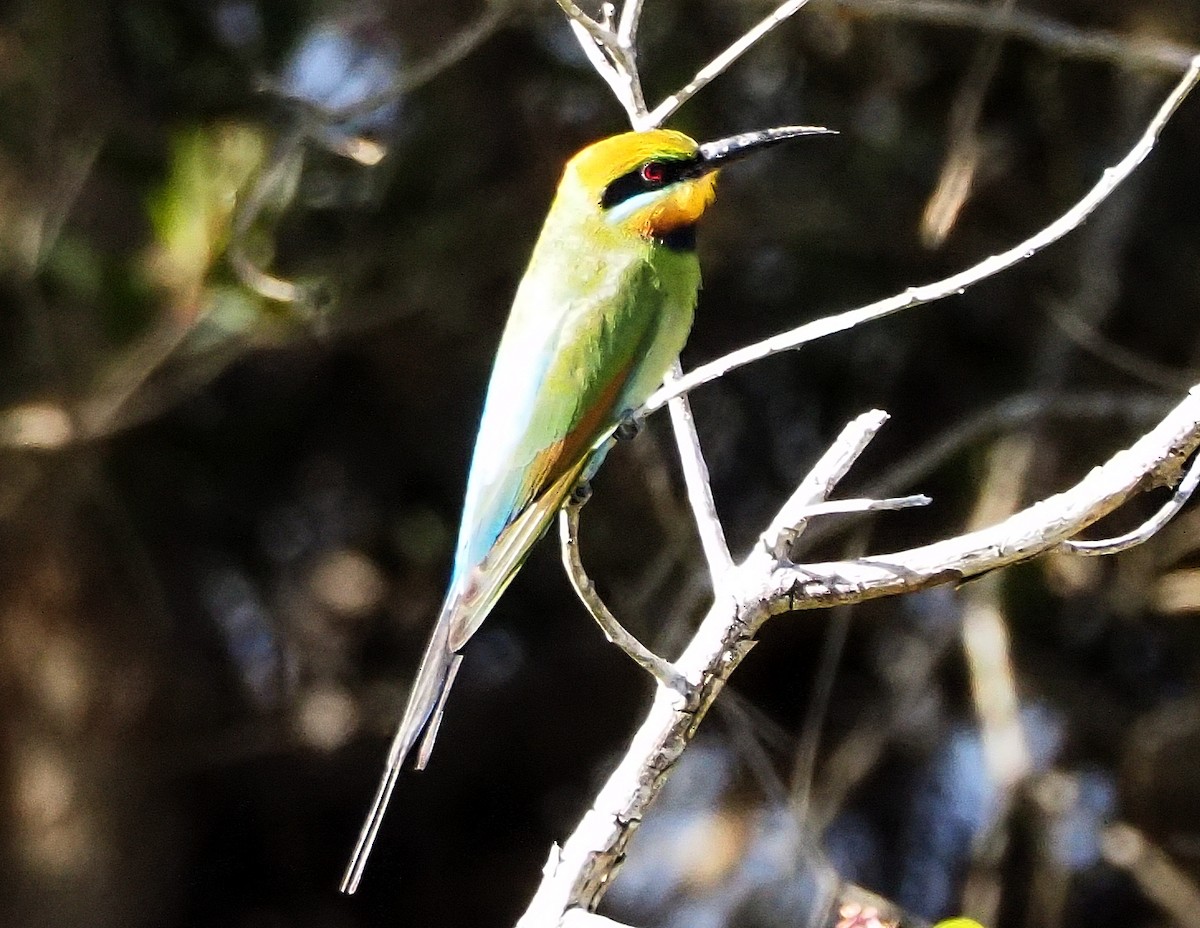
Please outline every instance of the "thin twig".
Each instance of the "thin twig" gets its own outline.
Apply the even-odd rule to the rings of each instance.
[[[579,513],[582,503],[572,499],[560,510],[559,519],[562,560],[572,586],[580,600],[604,632],[609,641],[617,646],[655,678],[661,686],[683,697],[688,697],[692,689],[685,677],[669,662],[654,654],[620,624],[601,599],[583,565],[578,544]]]
[[[1075,229],[1126,180],[1153,149],[1163,128],[1200,78],[1200,56],[1196,56],[1183,77],[1160,107],[1135,145],[1121,161],[1104,172],[1099,182],[1058,219],[1015,246],[951,276],[927,285],[910,288],[904,292],[868,305],[814,321],[737,350],[698,367],[677,381],[653,394],[642,409],[644,413],[654,412],[671,399],[742,366],[803,345],[820,338],[958,293],[1025,260]]]
[[[870,512],[891,511],[928,506],[933,500],[924,494],[914,494],[905,496],[881,499],[865,498],[854,498],[829,500],[813,504],[805,509],[802,519],[807,520],[816,516]]]
[[[792,567],[780,566],[757,595],[764,601],[777,603],[776,596],[784,595],[785,602],[778,611],[815,608],[914,591],[951,580],[959,580],[1025,560],[1052,549],[1111,512],[1148,486],[1146,482],[1170,472],[1200,445],[1200,385],[1196,386],[1158,425],[1128,449],[1113,456],[1105,465],[1094,469],[1072,489],[1039,502],[994,526],[918,548],[886,555],[874,555],[851,562],[833,562]]]
[[[644,116],[644,103],[639,104],[633,89],[637,80],[609,53],[610,47],[597,44],[584,25],[575,20],[571,20],[570,25],[585,54],[597,72],[608,84],[615,97],[625,110],[631,124],[635,127],[639,126]]]
[[[1196,457],[1189,466],[1171,498],[1154,516],[1130,532],[1112,538],[1092,540],[1068,540],[1061,543],[1062,550],[1083,555],[1095,556],[1117,553],[1144,543],[1160,531],[1186,504],[1200,482],[1200,457]]]
[[[733,566],[733,561],[715,505],[707,465],[704,458],[691,409],[686,397],[677,397],[668,404],[671,422],[679,451],[688,497],[709,569],[714,590],[719,589],[729,571]],[[681,366],[677,360],[664,382],[669,383],[681,376]]]
[[[835,441],[783,505],[760,537],[762,549],[769,552],[778,561],[786,558],[795,542],[803,531],[807,517],[819,501],[826,499],[889,418],[886,412],[875,409],[862,414],[846,426]]]
[[[572,0],[557,0],[585,54],[599,75],[608,83],[616,98],[625,110],[634,129],[649,128],[645,124],[647,113],[632,37],[627,41],[621,35],[622,26],[618,26],[618,32],[613,31],[609,22],[601,22],[589,16]],[[622,14],[622,24],[627,15],[640,15],[640,3],[627,4]],[[636,22],[629,28],[636,33]]]
[[[681,89],[663,100],[647,115],[645,124],[635,128],[650,128],[660,126],[702,88],[723,72],[767,34],[807,4],[808,0],[787,0],[700,70],[690,82]]]
[[[619,45],[617,35],[600,22],[586,13],[572,0],[556,0],[559,6],[567,16],[571,22],[576,23],[588,33],[597,45],[608,48]]]

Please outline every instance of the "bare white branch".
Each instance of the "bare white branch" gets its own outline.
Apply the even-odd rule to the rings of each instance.
[[[932,504],[932,498],[923,494],[915,494],[906,496],[881,499],[853,498],[830,500],[814,504],[805,511],[804,516],[806,520],[817,516],[868,512],[893,511],[910,508],[923,507]]]
[[[1200,445],[1200,389],[1198,385],[1154,429],[1068,490],[1036,504],[995,525],[954,538],[910,550],[848,561],[792,566],[778,564],[770,553],[758,547],[737,567],[726,594],[718,597],[676,666],[688,679],[700,681],[697,706],[681,710],[674,695],[661,689],[625,755],[570,838],[552,854],[542,882],[519,928],[542,928],[559,925],[564,913],[574,908],[594,910],[623,855],[630,838],[723,685],[753,645],[756,632],[771,615],[910,592],[946,582],[956,582],[1036,556],[1106,515],[1153,480],[1174,469]]]
[[[703,455],[689,403],[681,396],[672,400],[668,405],[686,485],[688,497],[708,564],[714,590],[718,589],[734,564],[715,505],[707,465]],[[666,380],[668,384],[682,375],[680,364],[676,361]]]
[[[600,22],[587,14],[572,0],[557,0],[558,4],[571,21],[585,30],[591,37],[596,45],[603,47],[615,47],[618,43],[616,35]]]
[[[807,4],[808,0],[787,0],[700,70],[690,82],[678,91],[664,99],[647,117],[645,124],[636,128],[650,128],[659,126],[702,88],[723,72],[767,34]]]
[[[616,98],[625,110],[632,125],[637,125],[642,115],[631,91],[632,83],[630,77],[620,71],[614,62],[595,41],[587,29],[577,21],[572,20],[570,24],[575,35],[590,62],[602,78],[608,83]]]
[[[1105,171],[1099,182],[1057,220],[1010,249],[940,281],[913,288],[875,303],[811,322],[740,349],[700,366],[651,396],[643,409],[648,413],[660,408],[672,398],[747,364],[796,348],[820,338],[958,293],[1025,260],[1080,226],[1094,210],[1110,196],[1152,151],[1164,126],[1200,79],[1200,56],[1196,56],[1183,77],[1170,93],[1130,152],[1118,163]]]
[[[760,546],[778,561],[783,560],[804,529],[806,518],[820,501],[826,499],[889,418],[887,413],[881,410],[872,410],[859,416],[845,427],[836,440],[800,483],[760,537]]]
[[[1117,553],[1144,543],[1156,534],[1181,510],[1191,497],[1200,481],[1200,458],[1196,458],[1189,466],[1171,498],[1155,515],[1132,531],[1112,538],[1083,541],[1075,539],[1064,541],[1060,547],[1064,550],[1083,555],[1103,555]]]
[[[552,851],[540,887],[519,924],[524,928],[544,928],[568,923],[602,925],[591,916],[624,856],[627,843],[729,676],[753,646],[757,631],[772,614],[858,602],[960,580],[1036,556],[1059,545],[1173,469],[1200,445],[1200,390],[1198,386],[1148,434],[1068,490],[993,525],[952,539],[892,554],[819,564],[795,565],[781,561],[780,550],[826,497],[887,418],[882,412],[869,413],[852,423],[780,511],[751,553],[727,574],[705,619],[673,669],[693,684],[686,705],[671,690],[660,688],[629,749],[570,838]],[[956,293],[1021,261],[1077,228],[1148,156],[1167,121],[1200,78],[1200,60],[1197,56],[1131,151],[1059,219],[1015,247],[948,278],[842,314],[802,326],[713,361],[659,390],[644,407],[648,413],[737,367],[836,332]],[[633,46],[641,2],[626,0],[614,29],[612,12],[601,23],[587,16],[570,0],[558,0],[593,62],[639,129],[658,125],[774,27],[805,5],[806,0],[788,0],[696,75],[690,84],[646,114]],[[682,404],[676,403],[677,440],[687,468],[694,469],[688,481],[711,566],[727,562],[714,543],[720,530],[694,428]],[[590,587],[574,548],[576,508],[562,515],[564,558],[582,599]]]
[[[597,72],[609,85],[616,98],[625,110],[633,128],[646,128],[647,109],[641,85],[633,39],[636,28],[636,21],[629,26],[629,39],[623,38],[626,16],[640,16],[640,3],[628,2],[623,12],[619,32],[613,32],[610,22],[600,22],[589,16],[571,0],[558,0],[559,5],[567,15],[572,29],[586,56]]]
[[[869,556],[856,561],[808,565],[794,574],[789,567],[775,571],[771,583],[760,590],[760,598],[767,601],[787,592],[794,598],[788,609],[814,608],[844,602],[854,602],[911,591],[953,579],[962,579],[1024,560],[1051,549],[1117,508],[1152,480],[1176,473],[1181,463],[1200,443],[1200,384],[1152,431],[1092,472],[1070,490],[1037,503],[994,526],[926,546],[890,555]]]
[[[637,31],[640,20],[643,0],[625,0],[617,30],[618,41],[622,46],[632,50],[635,46]]]
[[[688,682],[671,663],[654,654],[620,624],[601,599],[583,565],[578,544],[579,513],[582,503],[572,499],[559,512],[561,552],[563,563],[573,588],[578,597],[601,628],[610,642],[616,645],[640,666],[652,675],[661,686],[685,698],[689,695],[691,687]]]

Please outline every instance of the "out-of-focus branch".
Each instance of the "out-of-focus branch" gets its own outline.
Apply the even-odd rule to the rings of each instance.
[[[307,112],[309,121],[325,125],[348,122],[375,112],[427,83],[458,63],[478,48],[510,20],[513,12],[512,4],[501,2],[489,2],[480,14],[426,57],[401,71],[388,85],[346,107],[329,107],[308,99],[298,99],[288,93],[270,78],[261,78],[259,82],[260,89],[271,92],[299,105]]]
[[[984,101],[1002,56],[1005,37],[1000,31],[984,37],[958,90],[950,109],[946,153],[938,180],[926,204],[920,226],[920,239],[927,248],[939,248],[950,233],[970,196],[978,169],[984,157],[984,148],[978,129]],[[1002,16],[1010,15],[1015,6],[1015,0],[993,0],[992,9]]]
[[[1144,833],[1123,821],[1112,825],[1105,831],[1102,841],[1102,853],[1107,862],[1131,875],[1145,894],[1171,916],[1178,925],[1193,928],[1200,926],[1200,888],[1163,850],[1148,839]]]
[[[1106,31],[1080,29],[1050,17],[1018,7],[1008,11],[994,6],[956,0],[904,0],[900,2],[882,2],[878,0],[820,0],[820,6],[835,6],[867,18],[904,20],[944,26],[975,29],[1023,40],[1064,57],[1108,62],[1119,66],[1174,74],[1186,70],[1200,50],[1150,37],[1126,36]]]

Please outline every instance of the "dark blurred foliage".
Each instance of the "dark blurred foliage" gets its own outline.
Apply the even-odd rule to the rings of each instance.
[[[335,893],[444,582],[476,419],[497,335],[564,159],[586,142],[622,128],[622,113],[583,58],[552,0],[510,5],[464,59],[399,99],[372,96],[447,44],[482,13],[472,2],[373,0],[351,7],[285,0],[116,0],[98,4],[14,0],[0,19],[0,923],[19,927],[510,925],[532,892],[551,844],[571,829],[648,702],[649,682],[599,635],[570,593],[551,542],[543,543],[468,652],[430,770],[404,777],[359,896]],[[638,839],[606,907],[636,925],[815,925],[833,879],[852,880],[929,919],[987,899],[997,926],[1150,926],[1187,918],[1187,881],[1200,881],[1200,512],[1188,511],[1149,546],[1103,561],[1054,557],[967,586],[845,612],[774,619]],[[1007,477],[1020,505],[1067,486],[1141,433],[1186,390],[1200,361],[1200,98],[1186,103],[1148,164],[1083,228],[1045,254],[961,296],[739,371],[693,397],[732,545],[742,551],[847,418],[876,405],[893,419],[841,490],[927,491],[929,509],[817,525],[819,557],[917,544],[963,531]],[[885,0],[844,10],[814,2],[679,112],[672,124],[701,138],[782,123],[818,122],[841,130],[730,170],[700,239],[706,286],[685,363],[695,363],[788,326],[934,279],[1009,246],[1057,215],[1122,155],[1178,74],[1068,58],[1053,48],[910,19]],[[644,639],[673,655],[703,606],[706,581],[666,427],[658,421],[609,458],[584,517],[584,558],[616,613]],[[769,8],[758,2],[652,0],[640,33],[650,97],[671,90]],[[963,614],[982,609],[1007,630],[1028,766],[1002,783],[982,737],[972,689],[981,672],[962,645]],[[1039,1],[1035,10],[1078,30],[1111,30],[1129,42],[1200,45],[1200,9],[1187,0]],[[922,214],[946,165],[959,167],[966,194],[939,231],[922,230]],[[828,712],[813,711],[817,677],[836,660]],[[1137,524],[1155,497],[1108,520],[1113,533]],[[322,109],[366,100],[355,119],[331,119]],[[270,281],[295,287],[292,304],[262,295]],[[1148,859],[1183,883],[1146,878]]]

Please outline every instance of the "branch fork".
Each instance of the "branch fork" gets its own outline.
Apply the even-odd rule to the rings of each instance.
[[[673,664],[653,658],[659,682],[652,706],[624,756],[570,838],[552,851],[542,882],[517,928],[606,923],[592,914],[625,854],[628,841],[724,684],[754,644],[757,630],[771,615],[857,602],[969,578],[1067,544],[1077,551],[1087,544],[1068,540],[1143,488],[1148,478],[1164,473],[1200,445],[1200,387],[1196,389],[1152,431],[1070,489],[988,528],[908,551],[832,563],[797,565],[790,562],[791,549],[812,516],[825,512],[901,508],[929,503],[923,496],[827,503],[830,494],[888,418],[876,409],[852,421],[781,508],[742,563],[733,564],[716,510],[700,445],[685,397],[688,391],[741,365],[960,291],[1021,261],[1078,227],[1147,158],[1164,126],[1200,78],[1198,55],[1129,153],[1063,216],[1024,242],[965,271],[865,307],[799,327],[706,364],[685,376],[677,365],[642,413],[669,405],[691,503],[710,570],[714,594],[712,606],[681,657]],[[599,20],[590,18],[571,0],[558,0],[591,62],[613,90],[635,129],[654,128],[765,34],[804,5],[805,0],[785,2],[705,68],[689,84],[648,113],[642,95],[634,42],[641,0],[626,0],[614,30],[615,9],[607,4]],[[577,592],[604,627],[611,617],[585,574],[577,553],[578,506],[565,510],[561,520],[564,557]],[[1194,462],[1167,510],[1177,511],[1200,478],[1200,463]],[[693,683],[682,707],[673,674]]]

